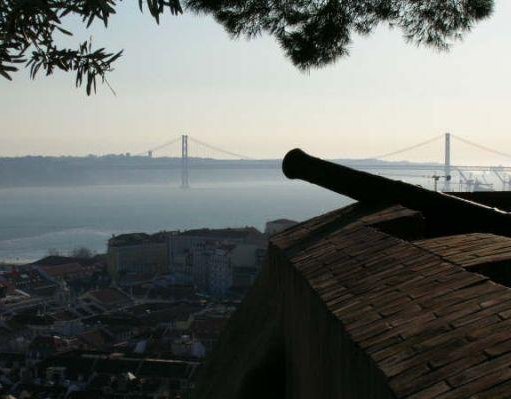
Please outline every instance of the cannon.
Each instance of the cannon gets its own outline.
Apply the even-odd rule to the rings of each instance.
[[[282,166],[285,176],[291,179],[300,179],[349,197],[364,204],[379,206],[399,204],[407,208],[421,212],[428,223],[443,234],[451,234],[477,232],[490,233],[511,237],[511,214],[479,203],[459,198],[453,195],[429,190],[425,188],[375,175],[323,160],[309,155],[299,149],[295,149],[288,152],[284,158]]]

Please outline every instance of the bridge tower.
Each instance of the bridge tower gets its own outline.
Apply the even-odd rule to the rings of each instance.
[[[185,189],[189,188],[189,184],[188,163],[188,135],[182,135],[181,138],[181,147],[182,151],[181,158],[181,188]]]
[[[445,137],[445,153],[444,172],[445,178],[444,180],[445,182],[443,191],[448,192],[452,191],[451,190],[451,183],[452,178],[447,177],[452,175],[451,174],[451,134],[446,132]]]

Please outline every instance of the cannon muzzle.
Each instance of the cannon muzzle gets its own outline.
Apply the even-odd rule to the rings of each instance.
[[[399,204],[407,208],[421,212],[427,220],[432,221],[445,232],[452,233],[485,232],[503,235],[511,237],[511,214],[447,194],[433,191],[400,181],[393,180],[326,161],[309,155],[299,149],[294,149],[287,153],[283,161],[283,172],[289,179],[300,179],[349,197],[360,202],[372,205],[394,205]]]

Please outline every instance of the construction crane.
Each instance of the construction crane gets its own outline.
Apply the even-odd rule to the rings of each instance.
[[[483,183],[479,182],[478,189],[475,191],[494,191],[493,187],[493,183],[491,183],[487,180],[485,171],[484,173],[483,171],[482,179]]]
[[[446,181],[450,181],[452,176],[448,175],[438,175],[436,172],[432,175],[425,175],[405,174],[401,173],[395,174],[390,174],[386,173],[386,174],[379,173],[378,175],[383,175],[389,177],[399,177],[418,178],[422,178],[433,179],[434,185],[434,191],[438,191],[438,181],[441,179],[445,179]]]
[[[463,184],[467,186],[466,192],[483,191],[493,191],[493,184],[487,182],[485,177],[483,175],[482,182],[478,177],[474,177],[471,173],[468,178],[460,169],[457,169],[461,177],[460,182],[460,191],[464,191],[462,189]]]
[[[436,173],[433,175],[428,177],[431,178],[434,180],[434,191],[438,191],[438,182],[440,179],[444,179],[448,182],[451,181],[451,175],[437,175]]]
[[[462,187],[464,186],[462,185],[466,185],[468,193],[469,192],[474,191],[473,188],[475,184],[475,180],[472,177],[472,173],[468,178],[466,175],[461,169],[456,168],[456,171],[459,173],[460,177],[459,187],[460,187],[459,191],[463,191]]]
[[[493,167],[489,170],[495,174],[502,184],[502,191],[508,191],[508,188],[510,184],[510,180],[509,175],[502,170],[502,168],[497,167]]]

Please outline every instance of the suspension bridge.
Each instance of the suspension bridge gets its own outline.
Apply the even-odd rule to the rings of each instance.
[[[462,165],[452,163],[452,143],[455,141],[492,155],[500,157],[511,161],[511,154],[490,148],[450,133],[445,133],[413,145],[393,151],[361,159],[349,159],[349,165],[357,169],[381,174],[393,178],[419,177],[432,179],[436,190],[439,180],[443,181],[443,191],[453,191],[454,175],[459,177],[459,191],[474,191],[489,190],[493,185],[486,180],[484,173],[489,173],[501,183],[502,191],[511,190],[511,166],[493,166],[472,164]],[[173,149],[179,151],[173,153],[175,158],[180,158],[181,174],[181,188],[188,188],[190,184],[190,160],[195,158],[216,159],[220,156],[224,159],[251,161],[257,161],[257,158],[246,154],[240,154],[205,142],[183,133],[183,135],[134,155],[152,158],[166,150]],[[397,156],[408,153],[439,141],[444,141],[442,157],[444,162],[433,162],[423,163],[410,160],[406,163],[398,162],[376,162],[385,161]],[[413,174],[408,174],[403,172],[435,172],[429,175]],[[483,176],[474,176],[474,174],[483,172]],[[440,168],[441,174],[437,173]]]

